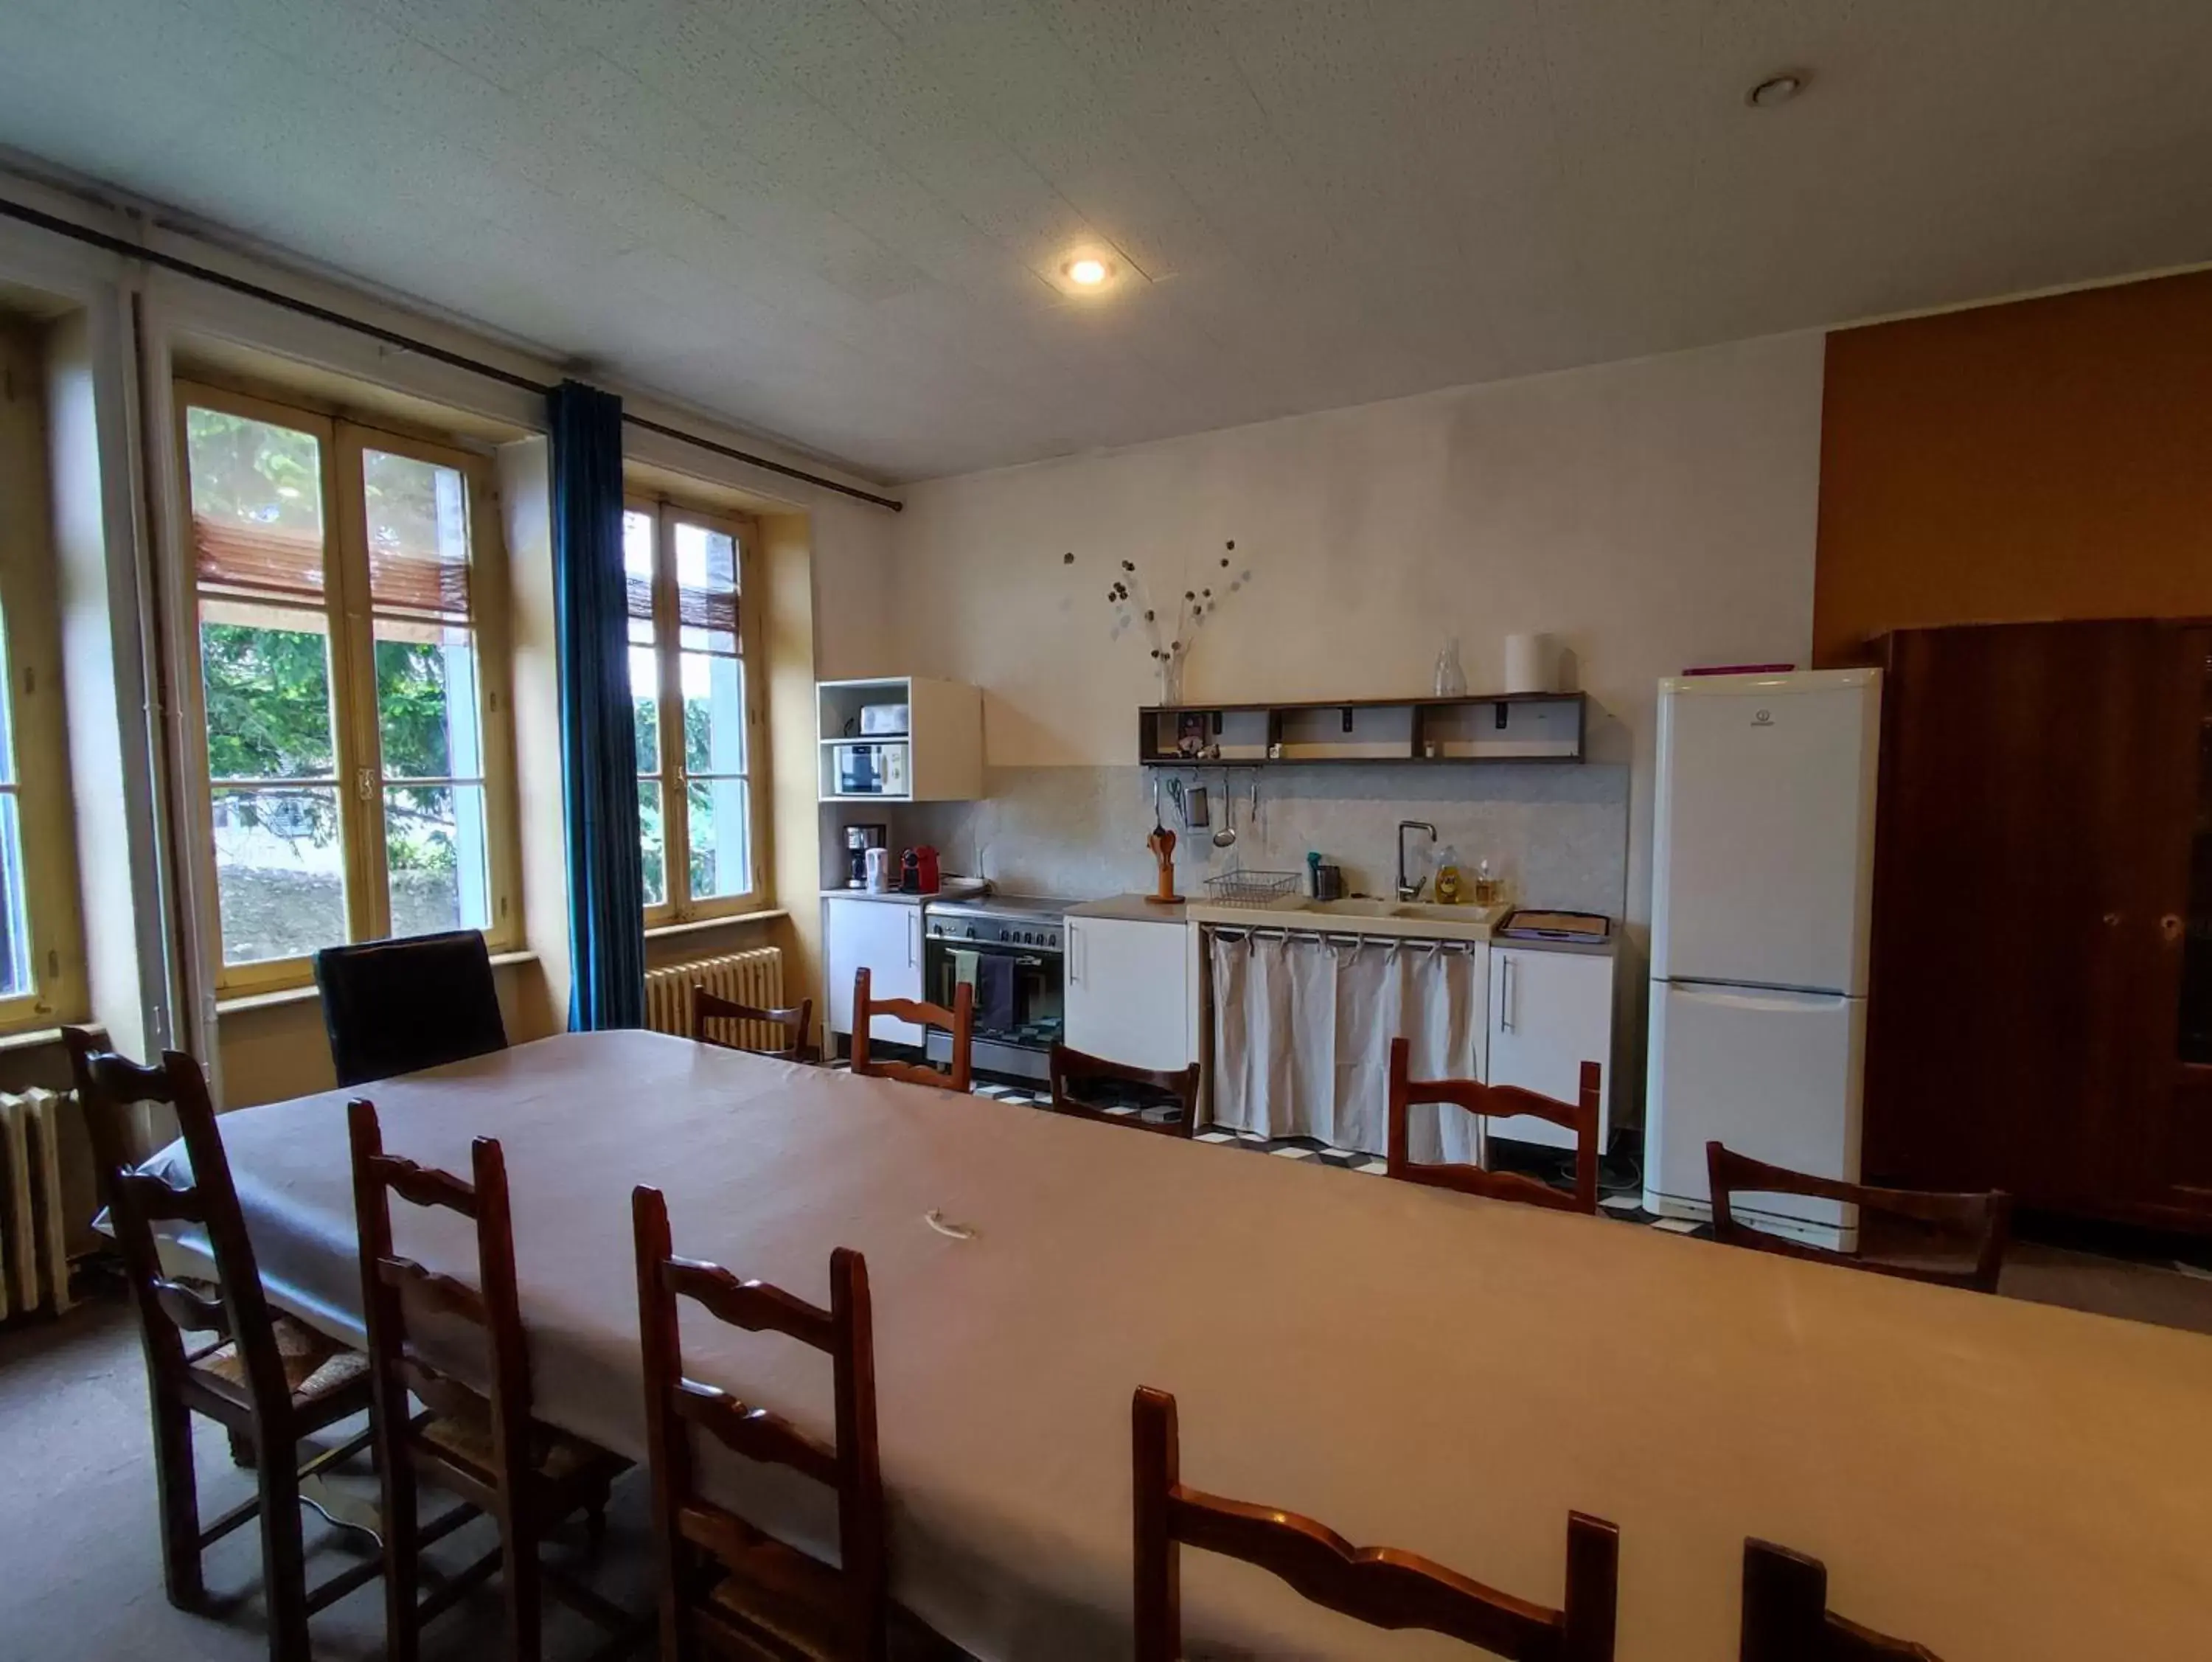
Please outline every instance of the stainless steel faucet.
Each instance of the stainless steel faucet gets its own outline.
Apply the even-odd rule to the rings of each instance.
[[[1399,824],[1397,832],[1396,896],[1401,904],[1418,900],[1425,879],[1408,883],[1406,855],[1406,833],[1409,831],[1425,831],[1432,844],[1437,840],[1437,827],[1426,822],[1405,821]]]

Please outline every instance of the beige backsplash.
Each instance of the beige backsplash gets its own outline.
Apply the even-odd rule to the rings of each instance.
[[[1178,886],[1194,896],[1203,879],[1233,866],[1303,872],[1308,849],[1343,868],[1347,892],[1387,895],[1395,881],[1395,831],[1401,819],[1429,820],[1469,866],[1486,856],[1507,881],[1509,898],[1540,906],[1622,914],[1626,887],[1629,770],[1621,764],[1492,764],[1462,767],[1377,764],[1358,766],[1274,766],[1257,770],[1261,806],[1256,831],[1247,809],[1255,770],[1162,770],[1161,775],[1207,788],[1212,829],[1223,825],[1225,794],[1233,800],[1238,843],[1228,851],[1213,847],[1211,830],[1187,831],[1164,799],[1166,822],[1178,833]],[[1005,891],[1084,898],[1151,888],[1153,867],[1144,842],[1152,825],[1152,771],[1133,766],[991,767],[984,801],[860,811],[845,804],[825,809],[825,847],[842,848],[834,829],[848,820],[889,819],[895,848],[926,841],[939,849],[945,869],[981,874]]]

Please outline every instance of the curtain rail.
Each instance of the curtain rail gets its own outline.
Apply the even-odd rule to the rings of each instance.
[[[1326,931],[1293,928],[1206,924],[1200,926],[1207,937],[1231,941],[1304,941],[1332,947],[1349,945],[1358,949],[1371,943],[1393,949],[1425,948],[1428,958],[1447,952],[1473,956],[1477,943],[1436,937],[1385,934],[1365,931]]]
[[[0,216],[124,258],[140,261],[371,338],[381,343],[543,398],[552,387],[520,374],[183,259],[0,197]],[[895,512],[902,512],[902,502],[625,411],[623,423],[741,463],[838,493]]]

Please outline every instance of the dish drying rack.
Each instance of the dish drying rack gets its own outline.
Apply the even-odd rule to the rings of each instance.
[[[1203,885],[1209,902],[1221,905],[1267,909],[1297,895],[1301,875],[1294,872],[1256,870],[1237,867],[1204,880]]]

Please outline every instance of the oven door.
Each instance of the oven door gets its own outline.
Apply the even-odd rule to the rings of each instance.
[[[951,1008],[963,981],[974,987],[973,1066],[975,1069],[1040,1080],[1047,1078],[1048,1051],[1064,1036],[1063,959],[1060,951],[1036,947],[965,941],[933,936],[926,943],[924,957],[925,997]],[[950,1038],[933,1030],[928,1036],[926,1052],[935,1062],[949,1059]]]

